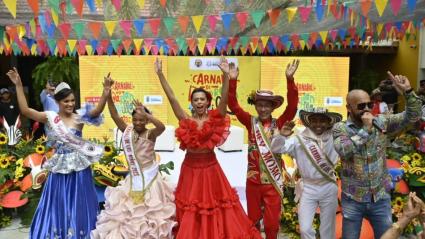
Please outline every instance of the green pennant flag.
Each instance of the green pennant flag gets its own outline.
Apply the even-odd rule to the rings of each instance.
[[[172,34],[174,25],[176,20],[174,17],[166,17],[164,18],[163,19],[164,25],[165,25],[169,34]]]
[[[179,48],[179,52],[181,49],[186,56],[187,51],[187,47],[188,49],[186,39],[182,37],[178,37],[177,39],[176,37],[176,42]]]
[[[248,36],[242,36],[241,35],[240,40],[242,47],[247,47],[248,44],[250,39]]]
[[[2,27],[0,27],[0,42],[4,41],[3,40],[4,34],[4,28]]]
[[[366,30],[366,28],[361,26],[357,26],[356,31],[357,35],[361,38]]]
[[[77,22],[72,24],[72,27],[74,30],[78,39],[81,39],[83,35],[86,23],[82,22]]]
[[[69,15],[73,14],[74,8],[71,3],[71,1],[67,1],[66,4],[66,14]]]
[[[310,35],[310,33],[301,33],[300,36],[302,40],[304,40],[305,43],[307,43]]]
[[[121,39],[113,39],[112,38],[111,43],[115,52],[117,52],[118,47],[121,43]]]
[[[55,54],[56,43],[56,40],[54,39],[48,39],[47,42],[52,56],[53,55]]]
[[[17,42],[13,42],[11,46],[13,50],[15,56],[21,54],[21,50],[20,47],[15,43]]]
[[[51,8],[55,10],[56,12],[60,12],[59,2],[61,1],[55,0],[48,0],[48,4],[50,7]]]
[[[260,25],[262,20],[265,15],[265,12],[262,10],[254,10],[256,11],[251,11],[250,13],[252,18],[254,22],[256,27],[259,28]]]

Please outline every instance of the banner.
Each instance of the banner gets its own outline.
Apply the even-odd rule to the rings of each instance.
[[[274,117],[278,117],[284,110],[286,106],[286,89],[287,87],[285,73],[286,68],[295,58],[300,60],[298,69],[294,76],[299,92],[299,99],[298,110],[307,109],[312,106],[319,107],[325,107],[331,111],[339,113],[345,118],[347,114],[345,98],[348,92],[349,76],[349,57],[261,57],[261,89],[271,89],[275,94],[279,94],[285,97],[285,102],[283,106],[273,112]],[[297,113],[297,123],[301,124],[299,119]]]
[[[97,103],[102,93],[103,88],[102,84],[104,78],[110,71],[112,79],[116,81],[113,87],[113,98],[119,114],[127,124],[132,124],[132,119],[131,115],[133,108],[132,100],[139,99],[148,109],[152,111],[154,116],[166,124],[168,115],[167,108],[168,102],[160,85],[159,80],[154,70],[154,63],[157,56],[79,56],[80,84],[80,91],[81,105],[86,102],[92,102]],[[116,126],[109,114],[108,105],[103,112],[105,119],[105,123],[99,127],[89,126],[84,126],[84,137],[101,139],[105,137],[113,140],[113,130]],[[167,57],[159,57],[162,61],[164,74],[167,75]]]

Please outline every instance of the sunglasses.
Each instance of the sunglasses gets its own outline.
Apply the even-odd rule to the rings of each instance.
[[[359,110],[363,110],[367,107],[369,108],[367,109],[372,109],[374,105],[374,103],[372,102],[364,102],[366,103],[361,103],[357,104],[357,109]]]

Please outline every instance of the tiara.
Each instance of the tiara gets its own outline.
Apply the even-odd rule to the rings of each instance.
[[[62,90],[65,89],[71,89],[69,85],[65,82],[61,82],[61,83],[57,85],[55,89],[54,94],[56,94]]]

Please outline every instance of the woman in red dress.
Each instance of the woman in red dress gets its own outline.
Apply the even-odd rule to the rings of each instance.
[[[155,63],[155,69],[175,115],[179,121],[179,126],[175,134],[180,143],[180,148],[187,151],[181,169],[178,184],[175,192],[176,212],[176,219],[178,223],[176,230],[176,239],[197,239],[246,238],[261,238],[260,234],[243,210],[236,192],[230,185],[215,157],[214,147],[223,144],[229,133],[230,119],[226,114],[228,95],[229,78],[236,79],[239,73],[237,68],[232,64],[228,64],[226,60],[222,57],[219,67],[224,72],[221,94],[221,100],[216,109],[208,111],[212,98],[209,92],[201,88],[196,89],[191,93],[192,116],[188,115],[180,105],[162,72],[162,63],[158,58]]]

